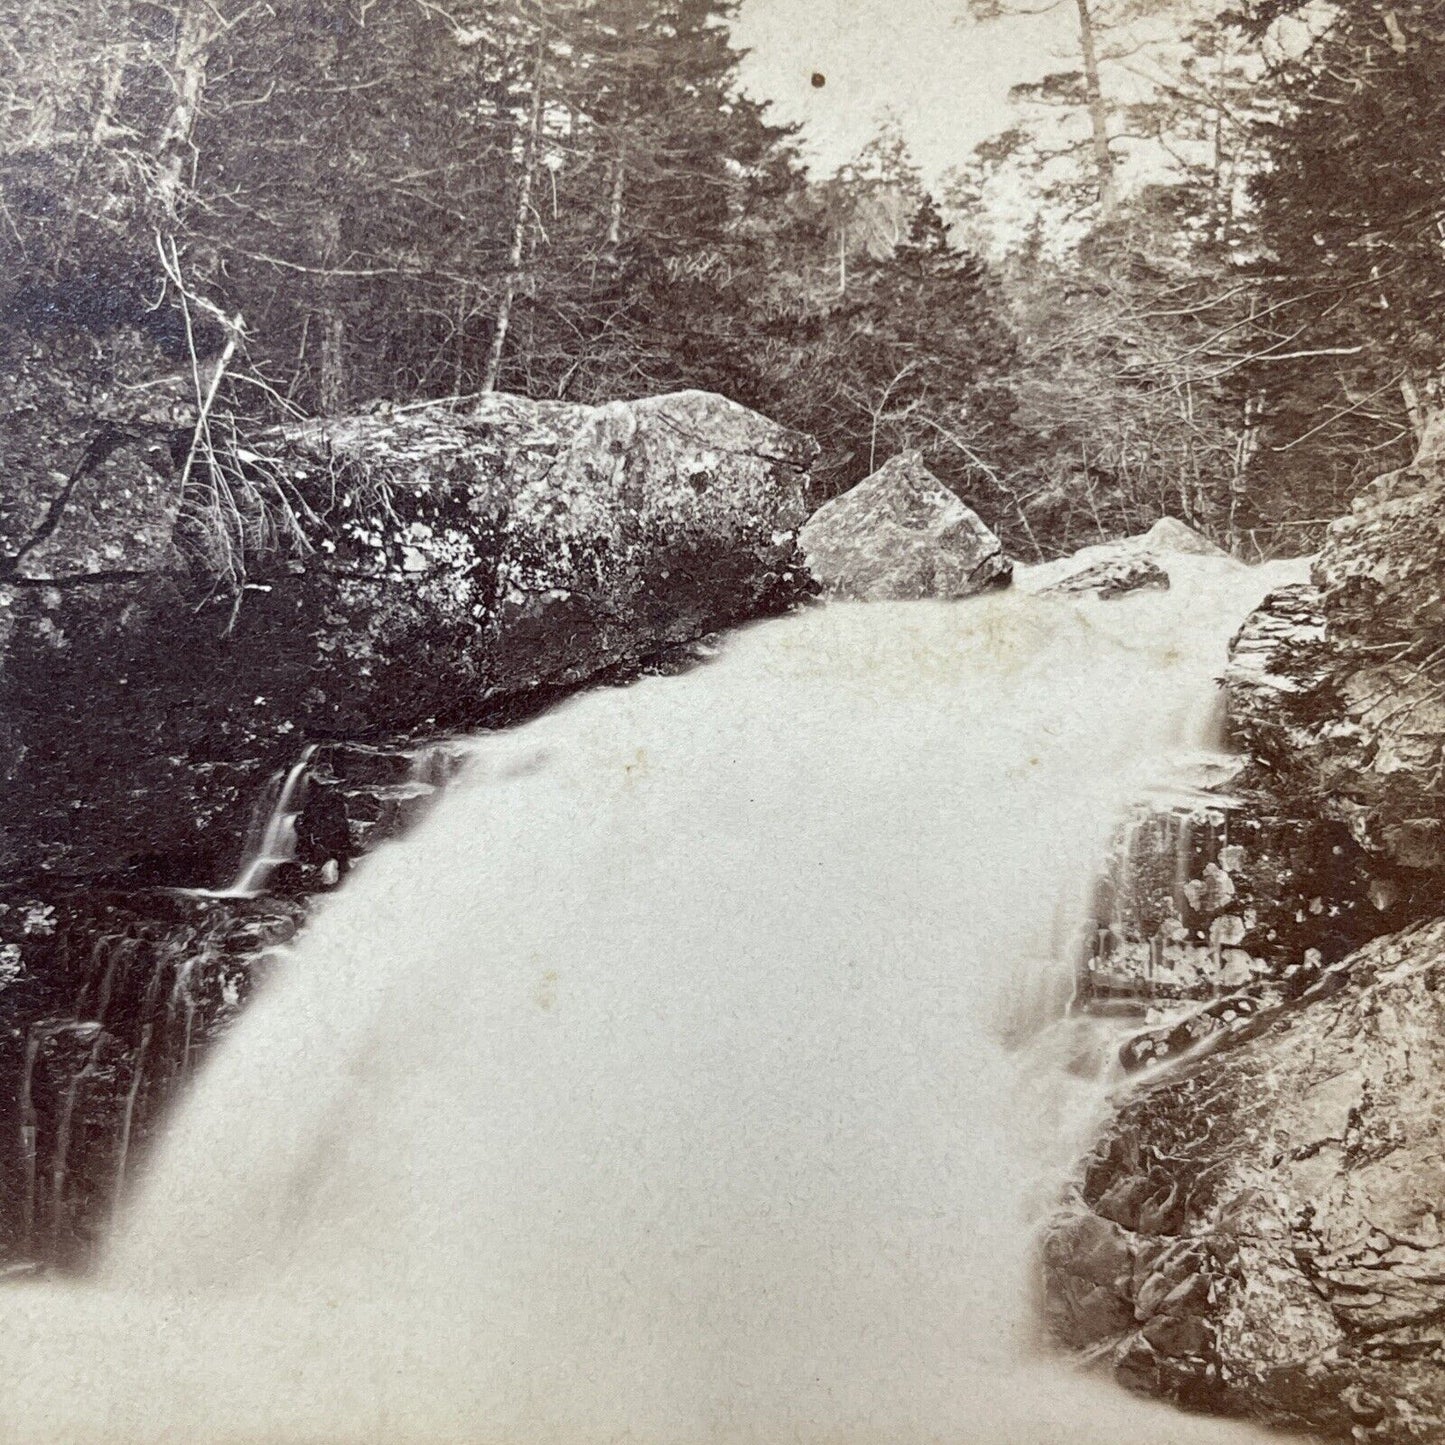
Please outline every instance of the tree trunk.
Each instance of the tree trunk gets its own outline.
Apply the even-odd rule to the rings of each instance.
[[[1264,414],[1266,396],[1261,393],[1245,397],[1242,425],[1237,436],[1229,488],[1227,524],[1227,546],[1231,555],[1244,560],[1243,553],[1243,538],[1239,523],[1239,510],[1247,498],[1249,468],[1259,446],[1261,420]]]
[[[539,161],[542,118],[544,110],[543,89],[545,74],[546,34],[544,20],[538,36],[528,128],[524,150],[507,272],[495,314],[492,340],[482,386],[483,393],[495,392],[500,379],[509,328],[523,261],[536,172]]]
[[[337,282],[329,276],[322,285],[322,302],[319,392],[319,404],[322,415],[335,415],[344,410],[348,391],[345,358],[345,321],[339,306]],[[321,265],[328,270],[336,265],[341,252],[341,219],[338,211],[331,206],[321,216]]]
[[[190,0],[181,9],[172,78],[175,100],[161,135],[158,153],[160,162],[157,184],[158,196],[167,213],[173,216],[179,213],[182,184],[192,146],[192,137],[205,86],[210,49],[218,33],[218,19],[197,0]]]
[[[1224,148],[1224,110],[1222,101],[1216,97],[1211,133],[1212,164],[1211,187],[1211,209],[1214,217],[1213,238],[1220,246],[1228,245],[1233,229],[1233,213],[1234,205],[1232,175],[1226,177],[1227,166]]]
[[[337,313],[324,317],[321,346],[319,396],[320,409],[323,415],[334,416],[344,411],[347,398],[346,371],[344,354],[345,346],[345,319]]]
[[[627,140],[625,132],[619,140],[618,149],[614,164],[609,209],[609,223],[606,238],[606,246],[609,253],[615,257],[621,243],[625,188],[626,180]]]
[[[1445,455],[1445,377],[1438,373],[1431,374],[1422,383],[1407,371],[1400,380],[1399,387],[1407,412],[1418,451],[1417,460],[1437,462]]]
[[[75,166],[71,189],[76,196],[82,194],[85,174],[96,151],[104,147],[116,136],[124,136],[125,132],[113,128],[112,121],[121,93],[131,54],[130,29],[130,8],[128,4],[118,8],[114,14],[113,43],[107,45],[102,80],[94,102],[91,130]],[[72,209],[67,223],[58,234],[53,264],[58,268],[72,248],[82,211],[77,205]]]
[[[1100,218],[1108,221],[1118,205],[1117,177],[1110,147],[1107,110],[1104,100],[1098,60],[1093,17],[1087,0],[1076,0],[1087,105],[1096,172]]]

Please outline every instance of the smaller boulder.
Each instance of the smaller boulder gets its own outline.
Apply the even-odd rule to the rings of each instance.
[[[963,598],[1010,583],[1013,568],[999,540],[970,508],[928,471],[917,452],[896,457],[850,491],[821,507],[804,527],[799,538],[811,571],[829,595],[867,601]]]
[[[1087,546],[1066,557],[1022,568],[1015,581],[1025,590],[1037,594],[1096,594],[1107,599],[1142,589],[1167,589],[1171,583],[1164,563],[1178,556],[1225,558],[1228,554],[1187,524],[1172,517],[1162,517],[1147,532]]]
[[[1043,590],[1054,593],[1071,594],[1094,593],[1105,601],[1139,590],[1168,590],[1171,585],[1169,574],[1151,557],[1144,554],[1122,556],[1090,565]]]
[[[1157,520],[1148,531],[1133,540],[1141,550],[1157,553],[1223,557],[1229,555],[1207,537],[1186,523],[1173,517],[1165,516]]]

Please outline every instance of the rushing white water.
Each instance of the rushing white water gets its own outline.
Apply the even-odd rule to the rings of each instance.
[[[1238,1427],[1175,1415],[1049,1361],[1036,1337],[1032,1229],[1102,1109],[1105,1080],[1076,1064],[1089,1042],[1058,1008],[1081,890],[1120,807],[1207,727],[1226,638],[1277,574],[1204,559],[1177,559],[1174,590],[1104,604],[1001,594],[955,605],[826,606],[743,632],[697,672],[589,695],[518,731],[477,740],[470,772],[411,838],[378,851],[329,902],[203,1075],[172,1127],[97,1281],[14,1289],[0,1300],[0,1437],[30,1442],[567,1445],[923,1445],[1135,1445],[1256,1439]]]

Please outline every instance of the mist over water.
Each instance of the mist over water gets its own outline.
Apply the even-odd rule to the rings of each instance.
[[[1006,593],[959,603],[820,607],[737,634],[700,670],[585,696],[523,729],[476,739],[468,773],[413,836],[376,852],[323,906],[180,1108],[95,1280],[0,1294],[0,1438],[29,1442],[566,1445],[965,1445],[1164,1445],[1264,1438],[1221,1422],[1189,1419],[1071,1374],[1037,1340],[1033,1231],[1104,1110],[1106,1039],[1065,1018],[1069,941],[1095,861],[1123,805],[1207,739],[1226,642],[1254,602],[1288,571],[1171,558],[1175,589],[1102,604]]]

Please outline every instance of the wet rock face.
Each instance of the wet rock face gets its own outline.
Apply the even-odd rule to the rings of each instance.
[[[131,884],[124,888],[43,878],[0,886],[0,1267],[79,1268],[91,1262],[113,1211],[195,1068],[235,1020],[272,957],[305,924],[311,896],[339,887],[359,857],[414,825],[468,761],[465,740],[443,738],[430,742],[314,742],[249,796],[249,822],[239,830],[251,846],[272,836],[270,825],[279,812],[290,820],[284,858],[259,879],[232,859],[217,883],[264,888],[264,896],[244,897]],[[650,659],[639,671],[670,674],[690,667],[709,652],[706,640]],[[563,694],[533,691],[491,717],[497,727],[518,721]]]
[[[91,564],[92,536],[69,506],[43,549],[31,549],[24,586],[0,587],[0,754],[10,804],[0,821],[0,872],[101,877],[116,885],[216,884],[234,864],[250,803],[269,775],[315,738],[382,740],[473,726],[532,697],[621,669],[722,626],[783,608],[813,588],[795,546],[814,443],[716,395],[686,393],[597,408],[492,396],[467,410],[435,405],[295,426],[256,439],[233,459],[276,530],[277,545],[247,559],[243,590],[225,590],[193,563],[205,545],[203,511],[158,486],[121,578],[78,584],[73,572]],[[104,515],[105,489],[135,492],[125,474],[87,476],[87,507]]]
[[[1282,813],[1274,800],[1248,786],[1248,773],[1240,759],[1225,791],[1201,792],[1196,798],[1140,804],[1120,829],[1095,887],[1091,935],[1080,980],[1079,1000],[1106,1011],[1141,1014],[1155,1029],[1125,1050],[1131,1066],[1157,1062],[1212,1030],[1207,1010],[1180,1021],[1181,1007],[1234,994],[1250,984],[1290,979],[1301,970],[1333,963],[1385,929],[1411,919],[1402,891],[1381,892],[1382,873],[1337,822]]]
[[[75,1268],[87,1264],[173,1103],[208,1051],[234,1022],[274,953],[304,925],[309,895],[338,886],[358,856],[413,825],[464,763],[464,749],[446,741],[408,749],[336,742],[313,747],[298,794],[292,855],[266,879],[266,897],[201,896],[168,889],[0,886],[0,1261]],[[250,832],[267,823],[266,810],[280,799],[263,788]]]
[[[803,529],[800,537],[810,571],[829,595],[868,601],[903,601],[927,598],[958,599],[1010,583],[1013,568],[998,539],[968,507],[927,470],[918,454],[908,453],[893,459],[850,491],[819,508]]]
[[[1445,1148],[1438,1111],[1445,1092],[1445,920],[1381,938],[1318,974],[1294,997],[1268,1003],[1210,1053],[1127,1099],[1085,1166],[1076,1191],[1054,1221],[1044,1248],[1051,1330],[1063,1344],[1104,1360],[1124,1383],[1194,1405],[1236,1413],[1346,1441],[1419,1442],[1445,1439]]]
[[[1193,787],[1168,786],[1134,808],[1117,830],[1095,883],[1089,930],[1079,946],[1075,1004],[1091,1012],[1138,1020],[1141,1027],[1120,1046],[1119,1059],[1130,1073],[1199,1053],[1249,1025],[1260,1012],[1299,995],[1327,968],[1379,935],[1402,928],[1438,909],[1438,898],[1415,873],[1363,850],[1344,825],[1273,789],[1271,778],[1249,758],[1220,756],[1211,763],[1196,762],[1182,775]]]
[[[233,901],[89,890],[40,896],[0,888],[0,968],[5,984],[0,1041],[0,1255],[7,1265],[79,1266],[89,1261],[127,1187],[136,1176],[168,1104],[193,1073],[211,1044],[236,1019],[271,950],[291,939],[300,923],[303,905],[291,898]]]
[[[1098,903],[1082,993],[1144,1015],[1145,1026],[1120,1052],[1126,1070],[1154,1069],[1154,1080],[1123,1100],[1048,1234],[1044,1250],[1049,1322],[1059,1342],[1109,1366],[1123,1383],[1203,1408],[1247,1415],[1329,1439],[1398,1442],[1445,1439],[1445,1241],[1438,1220],[1445,1162],[1438,1111],[1445,1071],[1445,920],[1436,920],[1445,891],[1441,780],[1445,723],[1441,591],[1445,474],[1440,435],[1411,469],[1378,482],[1333,529],[1309,583],[1276,590],[1235,637],[1226,677],[1232,738],[1243,754],[1217,803],[1143,811],[1126,831]]]
[[[1445,464],[1437,431],[1412,467],[1379,479],[1358,498],[1349,515],[1333,524],[1308,588],[1287,589],[1270,597],[1237,639],[1228,683],[1244,741],[1281,779],[1281,787],[1315,799],[1319,810],[1342,820],[1367,850],[1436,881],[1445,880],[1445,548]]]

